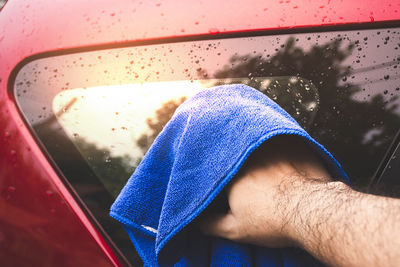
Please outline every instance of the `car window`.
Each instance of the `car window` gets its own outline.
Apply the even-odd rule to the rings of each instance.
[[[248,33],[254,36],[223,36],[209,40],[197,38],[137,44],[127,44],[108,49],[48,54],[30,61],[23,65],[16,75],[12,90],[24,117],[62,175],[74,189],[105,230],[122,250],[131,250],[129,239],[120,227],[108,217],[108,210],[113,200],[137,166],[155,138],[180,104],[196,92],[215,85],[234,83],[245,83],[263,92],[289,112],[311,135],[330,150],[341,163],[355,185],[368,184],[400,126],[399,71],[399,30],[395,28],[383,29],[286,34],[265,36],[261,33]]]

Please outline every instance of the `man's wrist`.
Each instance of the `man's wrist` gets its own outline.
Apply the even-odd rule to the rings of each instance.
[[[327,231],[332,231],[327,224],[329,222],[321,222],[321,218],[328,209],[333,208],[335,199],[340,198],[340,195],[344,195],[351,190],[347,185],[339,181],[333,181],[327,182],[320,179],[305,179],[301,180],[293,181],[293,190],[289,193],[285,194],[285,198],[288,204],[288,208],[286,212],[285,232],[287,233],[288,237],[294,244],[307,250],[314,249],[320,243]]]

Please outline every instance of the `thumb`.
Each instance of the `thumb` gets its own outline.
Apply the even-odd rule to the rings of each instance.
[[[235,218],[231,212],[224,214],[211,214],[206,217],[202,218],[199,222],[199,226],[203,233],[207,235],[211,235],[229,239],[235,238],[237,231],[237,222]]]

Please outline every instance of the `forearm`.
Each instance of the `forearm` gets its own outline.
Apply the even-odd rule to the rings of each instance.
[[[332,182],[328,172],[321,161],[298,139],[281,137],[273,139],[261,149],[255,152],[249,160],[249,164],[244,166],[230,185],[225,189],[230,210],[223,214],[210,214],[200,225],[205,233],[241,242],[270,247],[300,246],[325,263],[335,266],[400,266],[400,199],[388,198],[365,194],[352,190],[342,182]]]
[[[292,185],[295,189],[284,195],[283,203],[289,203],[286,212],[286,230],[297,244],[305,249],[322,261],[333,266],[394,266],[399,264],[400,260],[400,200],[370,195],[357,192],[340,182],[302,181],[294,181]]]

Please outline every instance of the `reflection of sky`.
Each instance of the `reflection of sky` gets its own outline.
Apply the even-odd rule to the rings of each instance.
[[[95,143],[100,148],[105,148],[110,149],[112,155],[116,156],[127,155],[134,159],[142,156],[142,152],[136,144],[137,139],[144,133],[148,133],[148,127],[146,123],[146,118],[153,117],[154,111],[162,106],[162,104],[172,99],[178,99],[183,96],[189,96],[197,92],[204,87],[198,82],[181,81],[183,82],[167,82],[143,84],[137,84],[97,87],[84,89],[80,88],[66,91],[59,94],[54,98],[53,105],[53,112],[56,113],[68,104],[72,99],[76,98],[78,100],[67,110],[58,116],[58,120],[72,141],[78,136],[91,143]]]
[[[356,85],[358,84],[365,89],[354,96],[354,98],[360,101],[364,101],[368,96],[368,94],[381,94],[383,93],[387,100],[392,96],[396,94],[395,88],[400,87],[400,76],[396,70],[397,66],[399,62],[397,58],[400,56],[400,46],[398,45],[400,40],[399,32],[392,30],[371,31],[369,34],[357,34],[357,32],[344,35],[354,42],[358,40],[359,42],[355,48],[352,56],[347,58],[344,62],[345,65],[351,65],[354,73],[354,78],[348,77],[346,82],[342,81],[342,85],[348,82]],[[400,105],[400,99],[396,102]],[[390,79],[385,79],[386,75]],[[380,31],[380,35],[376,33]],[[384,93],[386,90],[388,93]]]

